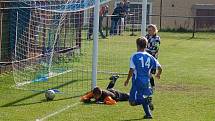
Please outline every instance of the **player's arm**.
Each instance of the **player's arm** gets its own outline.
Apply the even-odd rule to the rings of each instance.
[[[124,82],[124,86],[127,86],[131,77],[132,77],[134,70],[131,68],[130,67],[126,81]]]
[[[93,92],[91,91],[89,92],[88,92],[84,95],[81,97],[80,101],[83,102],[89,102],[91,98],[92,100],[93,96]]]
[[[159,51],[160,46],[161,42],[160,41],[160,37],[158,37],[158,39],[155,44],[156,50],[157,51]]]
[[[162,75],[162,70],[161,66],[158,66],[157,69],[158,70],[156,75],[154,76],[158,79],[160,79],[161,73]]]
[[[110,97],[112,96],[108,96],[104,99],[104,103],[108,105],[113,105],[117,103],[113,98]]]
[[[127,86],[131,77],[132,77],[135,67],[133,60],[133,55],[130,60],[130,68],[128,74],[127,79],[124,83],[124,86]]]
[[[157,72],[155,76],[157,79],[160,79],[160,77],[162,73],[162,68],[160,64],[157,59],[153,58],[155,59],[155,61]]]

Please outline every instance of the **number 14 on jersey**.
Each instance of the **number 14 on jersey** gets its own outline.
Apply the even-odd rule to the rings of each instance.
[[[141,64],[143,68],[146,67],[150,68],[150,58],[148,57],[146,61],[147,62],[144,62],[144,58],[142,57],[138,59],[141,61]]]

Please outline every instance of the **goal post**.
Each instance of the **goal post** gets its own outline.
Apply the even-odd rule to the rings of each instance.
[[[147,0],[142,0],[142,20],[141,31],[141,35],[144,36],[146,35],[146,26],[147,12]]]
[[[94,33],[93,36],[94,37],[93,40],[93,51],[92,62],[93,60],[92,67],[92,85],[91,89],[95,88],[96,86],[97,77],[97,73],[98,57],[98,41],[99,25],[99,14],[100,4],[100,0],[95,0],[94,15],[94,22],[93,26],[94,24],[93,33]]]

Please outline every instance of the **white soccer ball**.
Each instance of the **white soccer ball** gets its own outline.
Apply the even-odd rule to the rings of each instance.
[[[53,100],[55,96],[55,92],[52,90],[47,90],[45,93],[45,97],[48,101]]]

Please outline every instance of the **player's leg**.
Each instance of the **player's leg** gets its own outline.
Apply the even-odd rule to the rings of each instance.
[[[110,81],[107,87],[107,89],[110,89],[114,87],[116,82],[119,77],[119,75],[114,75],[109,78]]]
[[[153,93],[155,90],[155,81],[153,75],[156,74],[156,69],[152,69],[151,72],[150,83]],[[152,111],[154,110],[154,106],[152,102],[152,97],[147,98],[149,99],[149,106]],[[155,57],[155,56],[154,55],[154,57]]]
[[[125,22],[125,18],[121,18],[121,33],[123,33],[125,25],[124,26]]]
[[[150,83],[150,84],[152,88],[152,92],[154,92],[155,88],[155,85],[153,76],[151,74]],[[150,96],[148,97],[149,103],[149,108],[153,111],[154,110],[154,106],[152,102],[152,96]]]
[[[119,20],[116,20],[114,24],[114,30],[113,31],[115,32],[113,32],[115,36],[117,34],[118,28],[118,24]]]
[[[154,106],[152,102],[152,96],[149,96],[148,99],[149,103],[149,107],[152,112],[154,110]]]
[[[143,85],[143,88],[139,88],[138,91],[137,97],[136,101],[142,104],[144,112],[145,112],[145,114],[144,118],[147,119],[151,119],[152,117],[152,116],[149,106],[149,102],[148,97],[152,95],[152,90],[148,87],[144,87]]]
[[[99,19],[99,32],[103,39],[104,37],[105,39],[105,36],[102,30],[103,28],[102,24],[103,22],[103,17],[100,16]]]
[[[118,29],[116,30],[118,30],[117,34],[120,35],[121,33],[121,19],[119,19],[118,24]]]
[[[93,33],[93,25],[91,24],[89,28],[87,38],[88,40],[93,39],[91,37]]]
[[[113,20],[111,20],[111,26],[110,31],[110,35],[113,35],[114,33],[115,21]]]
[[[149,106],[149,102],[148,102],[147,98],[144,98],[142,106],[143,106],[143,109],[146,115],[145,114],[144,119],[151,119],[152,118],[152,114],[151,114]]]
[[[118,95],[118,100],[121,101],[128,101],[129,99],[129,94],[127,93],[116,91]]]
[[[137,91],[135,86],[133,84],[130,90],[129,97],[129,104],[132,106],[140,105],[141,104],[137,104],[136,99],[136,93]]]
[[[154,79],[152,75],[155,75],[156,73],[156,69],[152,69],[151,72],[151,74],[150,83],[153,90],[154,92],[155,87],[155,83]],[[156,57],[154,58],[158,59],[158,52],[156,53],[152,53],[153,57]]]
[[[153,93],[155,89],[155,84],[153,76],[151,74],[150,82],[152,90]],[[149,101],[149,106],[152,111],[154,110],[154,106],[152,102],[152,97],[148,97]]]
[[[151,72],[151,74],[150,83],[153,90],[154,92],[155,87],[155,83],[154,79],[152,75],[155,75],[156,73],[156,69],[152,69]],[[158,52],[156,53],[151,53],[153,57],[156,57],[154,58],[158,59]]]
[[[140,94],[137,94],[136,97],[137,97],[135,101],[135,104],[138,105],[142,105],[143,109],[145,113],[144,118],[152,118],[152,116],[149,106],[149,102],[147,98],[147,96],[143,96],[141,92]]]
[[[110,89],[106,89],[109,91],[113,93],[114,94],[117,101],[128,101],[129,99],[129,94],[127,93],[121,92],[112,88]]]
[[[87,35],[87,39],[89,40],[93,38],[90,37],[93,35],[93,20],[94,20],[92,15],[89,19],[89,27]]]
[[[152,88],[156,87],[155,86],[155,82],[153,77],[152,74],[154,75],[156,73],[156,69],[152,69],[151,72],[150,83]]]

